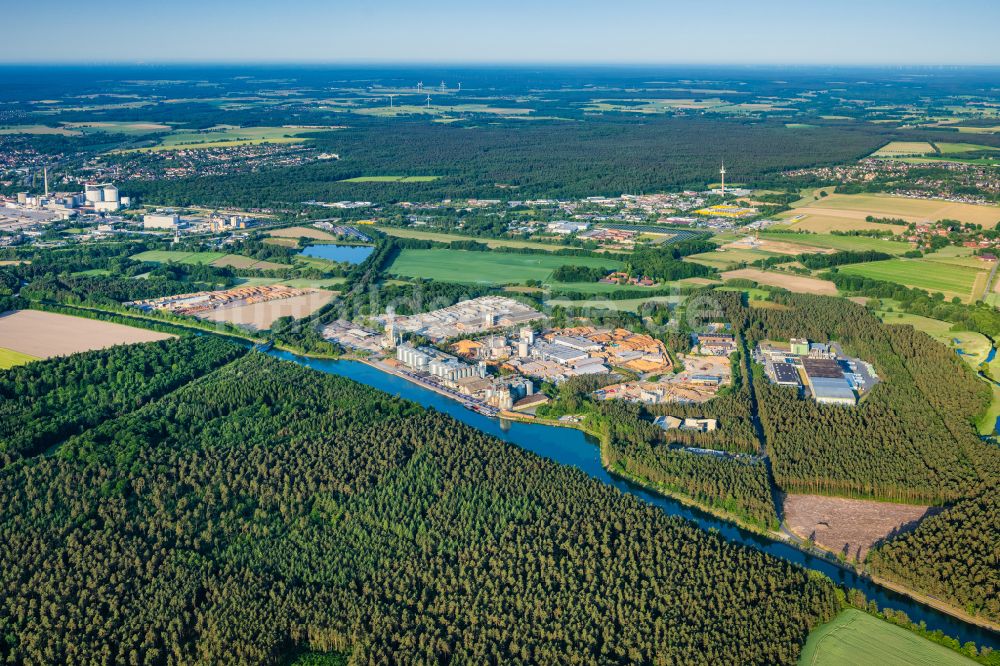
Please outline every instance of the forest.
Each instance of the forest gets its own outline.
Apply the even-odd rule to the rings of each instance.
[[[203,339],[179,338],[141,345],[126,346],[81,353],[16,367],[0,373],[0,462],[5,466],[22,456],[30,456],[104,421],[135,410],[192,380],[234,359],[242,352],[241,348],[214,337]]]
[[[129,182],[129,190],[140,199],[164,205],[234,205],[246,207],[298,206],[304,201],[365,200],[387,202],[467,197],[521,197],[578,197],[648,192],[687,187],[701,187],[714,179],[722,158],[739,179],[752,181],[776,170],[855,160],[871,152],[885,141],[880,129],[870,126],[818,127],[808,132],[789,131],[781,122],[695,118],[648,118],[639,123],[624,119],[577,122],[500,120],[471,126],[428,123],[422,120],[364,121],[357,119],[349,130],[311,134],[311,147],[340,155],[340,160],[313,163],[298,167],[227,176]],[[440,176],[438,180],[421,183],[348,183],[345,179],[382,174],[389,163],[400,173]]]
[[[480,433],[450,418],[355,383],[252,352],[152,402],[71,436],[50,455],[31,457],[0,476],[0,657],[10,662],[211,663],[278,663],[305,650],[351,652],[351,663],[445,662],[506,663],[709,663],[794,664],[809,629],[834,617],[841,603],[830,581],[753,549],[737,546],[585,476]]]

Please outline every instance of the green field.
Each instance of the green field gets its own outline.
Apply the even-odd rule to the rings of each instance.
[[[405,249],[388,269],[388,273],[409,277],[418,277],[447,282],[471,284],[518,284],[530,280],[546,281],[554,269],[566,265],[619,268],[620,262],[592,257],[556,256],[533,254],[513,254],[444,249]]]
[[[135,150],[149,152],[226,147],[233,147],[245,145],[255,145],[265,143],[300,143],[308,139],[299,138],[300,135],[311,132],[321,131],[325,128],[269,127],[241,127],[226,125],[222,125],[203,130],[182,130],[173,132],[164,136],[157,145]]]
[[[533,241],[481,238],[431,231],[426,231],[408,228],[390,227],[381,227],[375,227],[380,231],[388,235],[405,238],[410,238],[448,243],[459,241],[474,241],[485,244],[489,247],[500,247],[531,248],[549,251],[568,248],[571,246],[556,244],[550,244]]]
[[[38,359],[35,357],[5,348],[0,348],[0,370],[4,370],[16,366],[25,364]]]
[[[799,666],[837,666],[860,665],[899,666],[970,666],[976,662],[950,649],[932,642],[912,632],[874,617],[855,609],[846,609],[830,622],[811,631],[798,662]]]
[[[965,302],[972,300],[974,288],[979,293],[985,287],[986,271],[967,266],[938,262],[926,259],[894,259],[890,260],[842,266],[839,269],[842,273],[867,277],[896,283],[933,292],[940,292],[949,298],[957,296]]]
[[[338,182],[355,183],[369,183],[384,182],[407,183],[432,182],[439,179],[441,176],[362,176],[352,178],[344,179]]]
[[[761,239],[780,241],[807,246],[829,248],[840,250],[873,250],[898,255],[912,249],[909,243],[862,236],[844,236],[824,234],[806,234],[763,232],[759,234]]]
[[[948,155],[965,153],[969,152],[992,151],[1000,151],[1000,148],[978,144],[960,143],[936,142],[935,144],[942,155]]]

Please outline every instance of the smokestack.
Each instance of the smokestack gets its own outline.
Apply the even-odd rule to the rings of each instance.
[[[49,196],[49,187],[47,170],[47,166],[43,167],[44,181],[44,193],[46,200]]]

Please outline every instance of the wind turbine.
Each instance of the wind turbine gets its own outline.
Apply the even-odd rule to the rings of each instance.
[[[442,80],[440,84],[439,88],[441,92],[445,92],[446,90],[446,85],[444,81]]]
[[[423,83],[422,81],[417,83],[417,91],[419,92],[423,90]]]
[[[426,100],[426,106],[429,110],[431,103],[431,97],[428,93]]]
[[[393,108],[393,99],[395,95],[393,94],[389,94],[388,96],[390,104],[390,108]]]

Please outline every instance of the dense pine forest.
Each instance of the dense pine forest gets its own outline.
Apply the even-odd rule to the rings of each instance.
[[[735,546],[586,477],[480,433],[451,419],[360,385],[257,354],[249,354],[173,392],[71,437],[51,455],[34,456],[0,472],[0,656],[12,662],[205,663],[276,663],[302,650],[350,651],[354,663],[395,663],[415,661],[794,664],[808,629],[833,616],[839,606],[832,584],[758,551]],[[38,362],[21,369],[21,381],[36,387],[34,400],[55,404],[55,385],[74,378],[72,362]],[[199,340],[148,345],[145,356],[190,343],[194,357],[215,356],[214,343]]]
[[[0,374],[0,463],[8,464],[22,456],[38,453],[74,434],[131,411],[232,360],[241,353],[241,348],[214,338],[183,338],[153,343],[88,352],[12,368]]]
[[[690,186],[699,187],[715,179],[722,158],[739,178],[754,181],[775,170],[854,160],[867,154],[886,141],[884,132],[870,126],[819,127],[806,132],[790,130],[781,122],[649,117],[641,121],[589,119],[585,122],[543,121],[528,123],[512,120],[470,125],[430,124],[421,120],[359,121],[348,130],[311,134],[313,148],[338,154],[340,160],[231,176],[129,182],[130,191],[147,203],[176,205],[232,205],[255,207],[296,204],[313,199],[328,201],[355,199],[378,201],[427,200],[456,197],[580,197],[604,194],[638,193]],[[439,180],[422,183],[347,183],[345,179],[383,174],[388,164],[399,173],[440,176]]]

